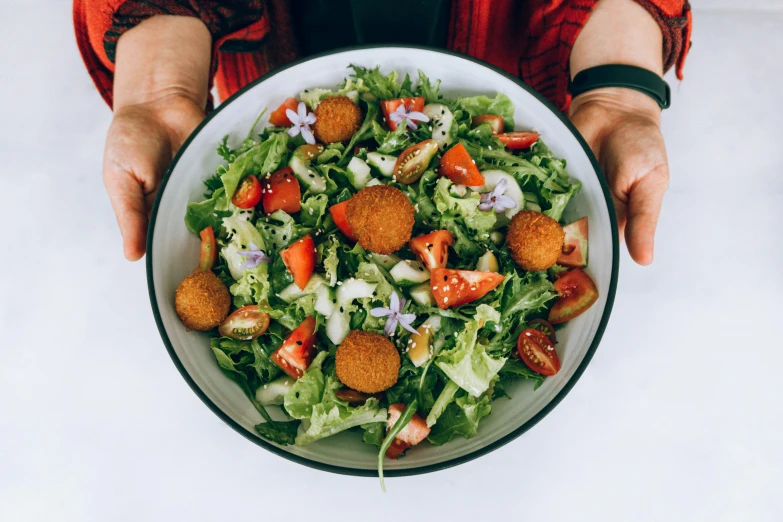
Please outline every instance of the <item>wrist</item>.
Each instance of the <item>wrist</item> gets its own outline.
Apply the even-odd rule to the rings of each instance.
[[[661,109],[657,103],[648,95],[630,88],[620,87],[604,87],[585,92],[573,98],[570,108],[570,115],[585,107],[598,107],[617,114],[632,114],[636,117],[643,118],[660,125]]]
[[[118,111],[126,107],[144,105],[159,105],[159,101],[185,98],[202,107],[206,106],[211,58],[211,35],[202,21],[194,17],[158,15],[150,18],[123,34],[118,41],[114,85],[114,110]]]

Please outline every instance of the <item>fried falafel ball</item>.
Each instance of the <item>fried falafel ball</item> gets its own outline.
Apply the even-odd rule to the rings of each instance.
[[[314,111],[316,118],[313,128],[314,134],[317,140],[326,144],[348,141],[358,130],[362,123],[363,117],[361,109],[351,100],[345,96],[333,96],[325,99],[318,104]]]
[[[339,380],[348,387],[361,392],[371,394],[387,390],[397,382],[400,365],[400,356],[394,344],[384,336],[375,333],[356,330],[349,333],[337,350],[335,357],[335,368]]]
[[[351,228],[361,247],[377,254],[390,254],[405,246],[410,239],[414,223],[414,209],[407,197],[401,190],[387,185],[376,185],[361,189],[358,193],[349,200],[346,211],[346,217]]]
[[[207,331],[217,327],[228,314],[231,303],[231,297],[225,284],[210,270],[193,273],[185,278],[176,289],[175,298],[175,308],[177,313],[185,326],[190,330]]]
[[[541,213],[528,210],[523,210],[514,215],[508,227],[506,239],[512,258],[524,269],[528,271],[538,271],[545,270],[555,264],[562,251],[565,235],[564,231],[557,221]]]

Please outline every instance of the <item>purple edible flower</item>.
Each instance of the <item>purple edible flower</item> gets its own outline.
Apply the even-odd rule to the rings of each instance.
[[[271,262],[271,259],[252,242],[249,243],[250,250],[236,252],[240,255],[247,258],[240,266],[241,269],[247,269],[254,268],[263,262]]]
[[[507,210],[517,207],[516,201],[512,198],[504,194],[508,186],[508,183],[506,179],[502,179],[490,193],[481,194],[480,201],[478,208],[483,211],[487,211],[494,209],[496,213],[501,213]]]
[[[404,314],[400,313],[405,304],[405,298],[400,298],[394,290],[390,297],[390,304],[389,308],[378,307],[371,310],[370,313],[373,317],[388,317],[385,325],[384,332],[386,336],[390,337],[394,335],[398,323],[405,329],[416,335],[417,331],[411,327],[411,323],[416,319],[416,315],[412,313],[408,314]]]
[[[429,122],[429,118],[421,112],[413,111],[413,107],[412,103],[407,109],[403,103],[396,110],[389,115],[389,119],[399,126],[404,120],[407,127],[414,130],[417,129],[416,121],[425,122]]]
[[[286,109],[286,115],[293,125],[287,132],[291,137],[295,137],[297,134],[301,134],[305,141],[309,144],[315,144],[316,142],[311,130],[309,126],[316,122],[316,117],[314,113],[307,113],[307,109],[304,102],[300,102],[298,106],[297,113],[290,109]]]

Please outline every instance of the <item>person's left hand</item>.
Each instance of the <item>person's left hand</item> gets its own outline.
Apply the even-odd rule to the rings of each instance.
[[[603,88],[584,93],[574,98],[570,111],[571,120],[593,150],[607,179],[617,214],[620,235],[625,237],[629,253],[638,264],[647,265],[653,261],[654,237],[663,198],[669,182],[669,169],[665,146],[660,127],[660,107],[644,93],[622,88]]]

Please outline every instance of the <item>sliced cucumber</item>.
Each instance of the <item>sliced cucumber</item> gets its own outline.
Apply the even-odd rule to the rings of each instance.
[[[373,261],[385,269],[389,270],[402,260],[400,257],[394,254],[385,255],[372,253],[371,254]]]
[[[494,231],[490,233],[490,239],[496,246],[500,246],[503,242],[505,238],[504,237],[503,233],[502,233],[498,231]]]
[[[401,286],[412,286],[430,280],[430,272],[421,262],[417,261],[403,260],[398,263],[390,270],[390,274],[397,284]]]
[[[387,177],[391,177],[397,160],[396,156],[387,155],[374,152],[369,152],[367,155],[367,163],[379,170],[381,174]]]
[[[258,402],[265,406],[272,405],[282,405],[284,401],[284,397],[288,392],[296,381],[288,375],[284,375],[258,388],[255,395]]]
[[[278,295],[279,298],[288,303],[290,303],[304,296],[314,292],[321,286],[326,284],[326,282],[323,276],[319,274],[313,274],[304,289],[300,289],[295,283],[292,283],[282,290]]]
[[[380,180],[376,178],[373,178],[369,180],[365,186],[366,187],[374,186],[383,184]]]
[[[302,145],[295,150],[290,160],[289,165],[299,180],[304,186],[308,190],[313,193],[323,193],[326,189],[326,181],[315,169],[311,167],[311,161],[321,153],[313,153],[314,145]],[[323,147],[319,146],[322,152]]]
[[[444,150],[454,142],[456,138],[454,135],[453,116],[449,108],[442,104],[435,103],[425,105],[422,112],[430,118],[430,124],[432,127],[432,138],[438,143],[440,150]]]
[[[334,290],[325,284],[323,284],[316,289],[316,294],[315,311],[327,318],[331,316],[335,309],[335,294]]]
[[[346,312],[335,311],[327,320],[326,325],[326,332],[327,336],[332,343],[339,345],[350,332],[350,315]]]
[[[353,157],[348,164],[347,168],[349,180],[354,187],[354,188],[359,189],[363,188],[371,179],[370,169],[365,161],[357,157]]]
[[[493,272],[497,273],[499,271],[499,267],[497,259],[493,252],[488,250],[477,260],[476,270],[484,272]]]
[[[429,282],[425,282],[413,287],[409,290],[409,295],[413,301],[422,306],[434,306],[436,303],[433,295],[431,291],[431,286]]]
[[[360,279],[351,278],[342,282],[342,285],[339,286],[336,293],[336,298],[339,304],[348,303],[356,299],[360,299],[372,297],[377,285],[376,283],[369,283]]]
[[[516,202],[516,207],[506,210],[503,214],[509,219],[517,213],[525,208],[525,197],[516,180],[512,175],[500,170],[487,170],[481,172],[486,183],[482,186],[473,189],[480,193],[484,193],[491,192],[498,184],[501,180],[505,179],[507,183],[507,188],[503,194],[510,197]]]

